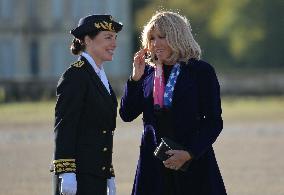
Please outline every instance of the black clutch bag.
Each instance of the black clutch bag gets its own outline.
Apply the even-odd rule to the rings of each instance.
[[[162,139],[161,137],[161,142],[157,148],[156,148],[154,152],[154,156],[163,161],[167,160],[170,156],[171,155],[167,155],[165,152],[169,150],[185,150],[185,148],[184,147],[180,145],[168,138],[163,137]],[[185,171],[187,170],[189,165],[189,161],[188,161],[178,170]]]

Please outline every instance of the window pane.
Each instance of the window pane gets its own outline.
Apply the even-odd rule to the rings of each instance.
[[[81,8],[80,4],[81,6],[81,1],[76,0],[72,0],[72,6],[71,4],[72,8],[72,15],[75,20],[78,20],[80,17]]]
[[[58,76],[62,74],[72,61],[72,55],[70,54],[68,46],[65,41],[59,40],[54,40],[50,47],[51,55],[52,57],[51,72],[50,72],[52,76]]]
[[[3,19],[7,19],[12,17],[13,10],[12,9],[12,0],[0,0],[0,17]]]
[[[38,76],[39,72],[39,45],[37,41],[35,40],[33,40],[30,44],[30,66],[31,74],[34,76]]]
[[[13,42],[8,40],[0,40],[0,77],[5,78],[10,78],[14,75],[15,61],[15,50]]]
[[[62,0],[52,0],[52,14],[55,20],[61,20],[63,15],[62,15],[64,11],[63,10],[63,4]]]

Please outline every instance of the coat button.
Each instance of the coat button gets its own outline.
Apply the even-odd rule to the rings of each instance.
[[[106,134],[108,132],[106,131],[104,129],[103,134]]]
[[[105,146],[103,149],[104,152],[108,150]]]
[[[104,166],[103,165],[102,170],[105,170],[107,168]]]

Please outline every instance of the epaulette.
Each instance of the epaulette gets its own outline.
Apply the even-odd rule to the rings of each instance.
[[[77,61],[71,64],[71,66],[73,66],[79,68],[83,66],[85,62],[80,60],[78,61]]]

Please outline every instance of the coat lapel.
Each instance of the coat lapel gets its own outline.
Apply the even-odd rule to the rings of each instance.
[[[114,91],[112,88],[112,86],[110,84],[109,82],[109,84],[111,95],[112,100],[115,106],[116,109],[118,105],[118,104],[115,92]]]
[[[188,64],[184,63],[183,63],[181,67],[181,71],[177,79],[173,93],[173,99],[172,103],[174,104],[182,99],[182,97],[185,97],[184,94],[189,92],[193,86],[194,80],[193,76],[195,76],[191,73],[192,67],[192,65],[190,61],[189,62]],[[151,101],[153,105],[153,91],[154,75],[154,71],[152,71],[144,80],[144,97],[150,100],[152,100]]]
[[[193,80],[192,75],[190,72],[191,67],[190,63],[186,64],[184,62],[181,66],[181,71],[177,79],[177,80],[173,93],[173,104],[174,104],[180,100],[180,98],[184,97],[184,94],[188,92],[193,85],[192,78]]]
[[[154,77],[154,71],[152,71],[144,80],[144,97],[153,97],[153,93]]]

